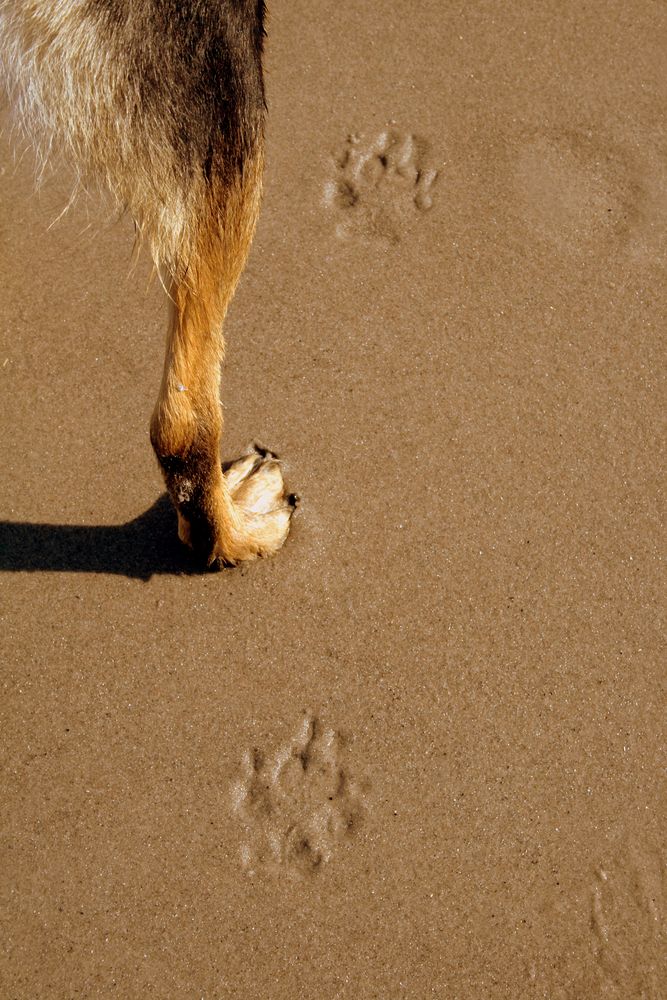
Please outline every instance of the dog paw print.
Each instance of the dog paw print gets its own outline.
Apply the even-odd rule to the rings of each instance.
[[[422,214],[431,208],[438,171],[433,164],[428,143],[414,134],[401,132],[393,126],[385,129],[373,140],[367,141],[357,134],[349,136],[344,146],[333,162],[334,176],[325,186],[324,201],[338,215],[337,235],[344,237],[354,232],[369,236],[378,236],[397,243],[403,232]]]
[[[354,831],[363,811],[363,793],[342,763],[341,736],[314,717],[306,715],[292,740],[267,755],[254,748],[243,755],[239,779],[232,785],[232,806],[242,825],[241,862],[252,874],[257,866],[286,867],[305,874],[314,872],[331,859],[337,843]]]
[[[606,996],[613,1000],[623,1000],[634,996],[657,1000],[665,995],[662,991],[667,980],[667,855],[661,847],[633,844],[596,871],[591,896],[591,916],[590,925],[596,962]]]

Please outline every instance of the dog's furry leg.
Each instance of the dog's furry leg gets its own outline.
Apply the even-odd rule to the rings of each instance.
[[[129,209],[169,288],[172,306],[166,359],[160,395],[152,419],[151,438],[179,516],[179,533],[209,565],[217,559],[228,564],[274,552],[285,540],[292,511],[275,457],[258,451],[240,460],[223,476],[218,453],[222,424],[218,394],[224,315],[245,262],[259,207],[265,111],[262,63],[265,9],[261,0],[0,0],[1,64],[25,130],[47,151],[54,141],[67,153],[82,177],[105,181],[120,206]]]
[[[164,372],[160,393],[151,424],[151,439],[179,517],[179,536],[209,565],[218,562],[231,565],[277,551],[286,539],[295,502],[286,496],[281,472],[275,456],[258,449],[232,466],[225,477],[221,468],[219,450],[222,427],[222,415],[219,400],[219,378],[223,349],[222,322],[245,262],[257,218],[261,183],[261,154],[246,164],[239,182],[213,183],[207,206],[209,217],[201,228],[202,238],[185,277],[171,284],[171,312]]]

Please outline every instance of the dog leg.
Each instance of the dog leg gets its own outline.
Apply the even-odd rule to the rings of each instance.
[[[279,464],[273,454],[257,448],[222,472],[219,449],[223,423],[219,397],[220,366],[223,354],[222,322],[245,262],[259,207],[261,163],[248,164],[240,180],[218,184],[207,210],[209,217],[203,226],[197,250],[181,280],[172,280],[170,315],[165,364],[160,393],[151,424],[151,438],[169,493],[178,513],[180,538],[209,566],[216,564],[232,565],[276,552],[287,537],[296,500],[287,496]]]

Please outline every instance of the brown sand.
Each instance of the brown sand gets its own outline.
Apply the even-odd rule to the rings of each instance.
[[[81,202],[50,230],[70,191],[63,173],[34,196],[29,156],[17,164],[2,145],[2,553],[2,927],[1,998],[133,997],[303,999],[667,998],[667,703],[660,635],[661,392],[667,264],[667,12],[663,2],[304,3],[273,0],[268,57],[270,128],[265,203],[253,254],[230,315],[223,395],[227,415],[226,458],[253,438],[280,451],[303,504],[287,546],[276,559],[215,575],[192,575],[175,540],[174,517],[163,499],[146,432],[161,368],[164,316],[159,287],[145,293],[147,266],[130,276],[131,224],[105,225],[98,201]]]

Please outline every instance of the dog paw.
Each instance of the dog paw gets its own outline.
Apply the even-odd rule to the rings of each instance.
[[[275,554],[283,545],[289,532],[291,521],[298,499],[295,495],[287,493],[280,463],[276,455],[269,450],[253,444],[245,455],[223,467],[224,478],[232,501],[241,520],[243,528],[243,537],[240,542],[241,551],[235,559],[233,552],[231,560],[222,553],[223,562],[234,562]]]
[[[209,568],[216,569],[275,554],[283,545],[289,532],[292,517],[298,501],[296,495],[287,493],[280,463],[276,455],[254,443],[240,459],[224,464],[222,471],[224,486],[218,489],[214,498],[214,517],[206,516],[207,527],[203,537],[211,538],[204,551]],[[193,545],[192,525],[179,511],[178,537],[185,544],[199,551],[202,545]]]

